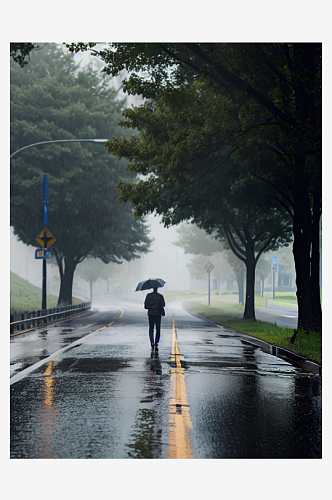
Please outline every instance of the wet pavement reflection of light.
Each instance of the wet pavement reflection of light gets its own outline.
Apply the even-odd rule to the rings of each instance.
[[[173,313],[175,317],[180,358],[179,375],[183,376],[191,424],[189,435],[193,458],[317,458],[321,456],[321,378],[304,371],[251,345],[244,336],[222,327],[215,327],[191,316],[178,307],[169,310],[162,324],[162,334],[159,353],[150,353],[146,314],[131,307],[122,318],[110,327],[81,337],[76,343],[63,350],[23,378],[11,385],[11,458],[170,458],[170,413],[172,365],[170,354],[172,349]],[[23,351],[33,358],[27,340],[21,340],[13,357],[17,364],[25,362]],[[52,343],[39,339],[38,359],[52,350]],[[75,329],[66,334],[79,338]]]
[[[135,332],[128,335],[126,326],[115,329],[106,329],[90,336],[72,348],[66,349],[52,365],[52,411],[56,418],[50,418],[45,427],[46,403],[45,380],[50,378],[49,372],[45,373],[45,364],[27,378],[12,384],[11,417],[11,458],[159,458],[166,455],[164,437],[167,443],[168,391],[169,382],[168,365],[164,363],[163,343],[166,344],[166,357],[168,361],[167,332],[165,328],[159,356],[155,356],[151,359],[146,326],[136,327]],[[138,425],[143,414],[147,417],[149,433],[142,432],[140,438]],[[45,448],[45,438],[49,445]],[[145,357],[148,349],[149,356]]]
[[[11,338],[10,349],[11,353],[10,372],[11,376],[47,357],[62,348],[85,336],[100,326],[104,326],[113,316],[115,317],[119,314],[119,309],[113,307],[111,316],[102,311],[93,311],[88,315],[84,315],[73,319],[69,319],[45,328],[41,328],[18,335]]]
[[[186,382],[192,422],[191,439],[195,458],[321,458],[321,378],[304,371],[249,344],[239,336],[228,334],[213,338],[213,347],[202,356],[201,352],[205,345],[212,343],[193,339],[192,333],[186,337],[183,331],[182,349],[187,364]]]
[[[40,457],[36,453],[36,458],[52,458],[54,453],[53,436],[54,421],[55,417],[54,401],[54,387],[53,368],[54,362],[50,360],[46,365],[43,382],[44,384],[42,398],[42,406],[40,414],[41,432],[41,448],[42,446]]]

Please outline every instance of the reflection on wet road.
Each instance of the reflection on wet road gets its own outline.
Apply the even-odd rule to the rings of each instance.
[[[193,426],[193,451],[196,458],[282,458],[320,457],[321,453],[321,386],[319,378],[302,372],[279,359],[264,353],[259,349],[228,343],[226,359],[217,361],[215,353],[211,353],[211,359],[202,363],[195,358],[192,363],[188,361],[190,367],[199,370],[200,376],[192,375],[188,369],[186,380],[189,400],[196,403],[191,405],[191,415]]]
[[[11,338],[10,369],[11,376],[46,358],[58,350],[63,348],[95,330],[106,326],[119,316],[120,308],[109,305],[107,308],[101,311],[95,310],[76,318],[63,321],[59,323],[15,336]]]
[[[162,334],[159,353],[150,353],[146,312],[137,304],[114,301],[114,305],[123,308],[123,316],[108,327],[102,328],[119,316],[119,309],[101,308],[104,322],[85,335],[83,322],[68,332],[72,339],[63,346],[58,336],[42,338],[37,331],[20,340],[11,340],[11,361],[15,369],[12,382],[22,368],[37,359],[40,364],[30,366],[25,376],[11,384],[11,458],[173,458],[175,427],[175,417],[188,412],[187,427],[184,419],[178,419],[177,444],[185,442],[193,458],[321,458],[321,378],[294,366],[251,345],[246,336],[225,328],[213,325],[188,314],[176,303],[169,305],[162,321]],[[174,383],[174,368],[177,368],[178,384]],[[177,333],[177,346],[174,348],[174,327]]]
[[[11,458],[159,458],[168,454],[164,450],[164,440],[167,445],[169,378],[169,358],[171,333],[165,324],[159,355],[151,357],[147,328],[147,318],[143,311],[137,322],[134,314],[130,311],[108,328],[101,328],[85,336],[52,355],[48,367],[44,364],[24,378],[11,385]],[[47,392],[46,387],[52,387],[52,392]]]
[[[179,350],[177,333],[175,320],[173,316],[173,330],[172,339],[171,362],[171,376],[170,399],[169,422],[169,458],[189,459],[193,459],[190,440],[190,429],[192,426],[190,418],[190,414],[186,388],[184,369],[181,363],[181,355]]]

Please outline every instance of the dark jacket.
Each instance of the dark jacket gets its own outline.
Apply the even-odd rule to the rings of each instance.
[[[163,295],[157,292],[153,291],[147,295],[145,300],[144,307],[146,309],[148,309],[148,315],[151,316],[155,316],[160,317],[165,315],[164,309],[165,305],[165,303]]]

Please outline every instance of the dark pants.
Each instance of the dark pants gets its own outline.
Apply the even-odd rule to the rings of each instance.
[[[159,343],[160,335],[161,321],[161,317],[153,316],[148,316],[149,320],[149,335],[151,344],[157,344]],[[156,332],[155,343],[154,341],[154,324],[156,327]]]

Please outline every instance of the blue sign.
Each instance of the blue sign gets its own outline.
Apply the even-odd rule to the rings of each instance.
[[[48,223],[47,203],[47,174],[44,174],[44,225],[45,227]]]
[[[277,257],[273,257],[272,260],[272,269],[271,267],[272,271],[273,271],[277,272],[278,270],[278,268]]]
[[[44,259],[51,258],[52,256],[51,252],[48,250],[44,248],[40,248],[35,251],[35,259]]]

